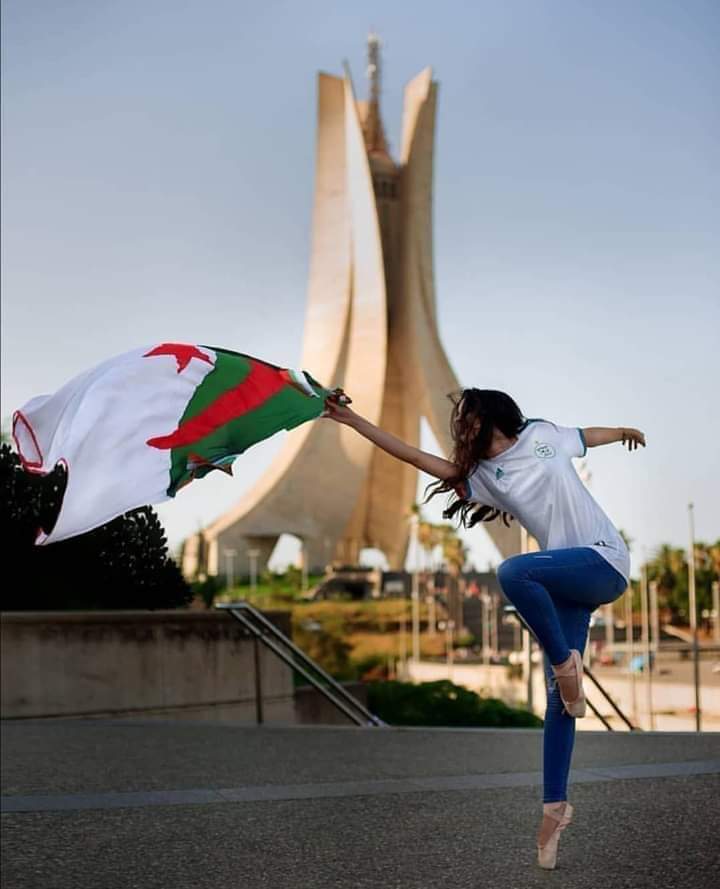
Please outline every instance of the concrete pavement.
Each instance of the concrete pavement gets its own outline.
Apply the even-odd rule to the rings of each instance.
[[[696,887],[720,884],[720,853],[717,838],[720,815],[720,735],[578,732],[570,798],[576,808],[575,821],[563,834],[557,871],[542,872],[534,864],[534,837],[541,809],[541,733],[536,730],[459,730],[280,727],[251,728],[215,723],[68,720],[3,723],[3,888],[110,889],[117,887],[248,887],[378,887],[536,887],[551,881],[564,887]]]

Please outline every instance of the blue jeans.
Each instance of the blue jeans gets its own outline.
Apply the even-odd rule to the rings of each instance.
[[[586,644],[591,613],[598,606],[615,601],[625,591],[626,581],[599,553],[587,546],[532,553],[511,557],[498,566],[498,579],[505,596],[518,610],[544,650],[544,668],[546,680],[547,702],[544,727],[543,756],[544,787],[543,803],[567,800],[567,786],[575,734],[575,719],[565,714],[551,665],[563,663],[569,657],[571,647],[583,653]]]

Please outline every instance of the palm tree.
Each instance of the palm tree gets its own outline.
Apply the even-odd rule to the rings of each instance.
[[[456,529],[450,525],[442,524],[436,526],[440,539],[444,558],[448,566],[450,573],[457,577],[460,574],[466,562],[469,551],[462,540],[458,535]]]
[[[720,539],[713,544],[708,547],[708,551],[713,571],[720,578]]]
[[[438,537],[436,529],[432,523],[422,520],[418,527],[418,542],[425,555],[424,563],[426,567],[430,561],[430,557],[438,542]]]
[[[433,551],[441,542],[441,536],[438,530],[444,526],[435,525],[424,518],[421,508],[418,504],[413,504],[411,511],[417,518],[418,522],[417,535],[417,541],[424,554],[424,568],[427,569]]]
[[[687,555],[684,549],[673,547],[668,544],[663,544],[657,550],[654,557],[648,564],[648,579],[657,581],[660,604],[669,608],[673,615],[673,623],[687,615],[688,592],[688,572]]]

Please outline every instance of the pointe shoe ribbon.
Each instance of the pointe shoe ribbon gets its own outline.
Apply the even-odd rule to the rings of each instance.
[[[556,678],[575,676],[578,692],[577,696],[573,700],[569,700],[563,695],[559,682],[558,688],[561,699],[568,715],[574,718],[580,718],[586,715],[586,700],[583,688],[583,666],[582,657],[579,651],[571,648],[569,662],[561,668],[553,665],[552,669]]]

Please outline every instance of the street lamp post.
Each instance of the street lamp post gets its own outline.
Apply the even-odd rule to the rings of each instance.
[[[301,592],[305,593],[308,588],[308,559],[306,542],[303,538],[301,542],[301,550],[300,554],[301,564]]]
[[[452,668],[454,661],[453,638],[454,621],[451,619],[446,620],[446,654],[447,664],[449,668]]]
[[[654,727],[653,705],[652,690],[652,672],[651,668],[648,604],[647,565],[644,563],[641,570],[641,612],[642,632],[643,652],[647,708],[648,712],[649,726],[652,731]]]
[[[400,659],[402,675],[402,680],[407,681],[408,676],[407,675],[407,645],[406,622],[406,603],[405,594],[403,591],[402,604],[402,612],[400,624],[401,625],[400,638]]]
[[[632,584],[629,582],[625,594],[625,614],[627,661],[631,690],[631,704],[633,721],[637,723],[637,703],[635,677],[633,668],[634,652],[633,591]]]
[[[418,568],[419,544],[418,535],[419,521],[419,517],[415,512],[411,518],[411,528],[413,548],[413,563],[411,592],[412,608],[412,658],[415,663],[420,662],[420,602]]]
[[[533,639],[528,629],[523,626],[522,633],[524,658],[525,662],[527,708],[530,712],[534,712],[533,668],[532,656],[533,650]],[[529,549],[529,540],[527,530],[521,526],[521,553],[526,554]]]
[[[435,598],[434,593],[426,596],[425,599],[428,610],[428,634],[434,637],[437,631],[436,620]]]
[[[247,553],[250,563],[250,579],[251,593],[254,595],[257,589],[257,561],[260,554],[260,549],[250,548]]]
[[[228,590],[231,590],[234,586],[234,558],[237,553],[237,550],[232,548],[225,548],[224,553],[226,564],[226,585]]]
[[[489,664],[490,647],[491,643],[490,638],[490,626],[489,615],[490,609],[489,605],[490,599],[487,588],[484,586],[481,592],[482,638],[482,660],[484,665]]]
[[[526,684],[527,710],[534,713],[533,667],[532,658],[532,636],[528,630],[523,628],[522,638],[523,642],[524,659],[526,667],[526,674],[527,680]]]
[[[613,652],[615,639],[614,638],[614,618],[613,603],[609,603],[604,607],[605,629],[605,640],[608,651]]]
[[[660,633],[659,622],[658,599],[658,582],[654,580],[648,583],[649,597],[650,625],[650,633],[651,647],[654,657],[654,668],[657,669],[660,646]],[[654,712],[651,715],[651,729],[655,729],[655,723]]]
[[[498,606],[496,593],[492,592],[491,595],[491,651],[497,656],[499,653],[498,630]]]
[[[690,539],[689,540],[688,568],[689,576],[689,598],[690,626],[692,637],[693,662],[695,701],[696,731],[701,731],[701,725],[699,663],[699,656],[697,626],[696,597],[694,523],[694,506],[691,502],[688,506]]]

